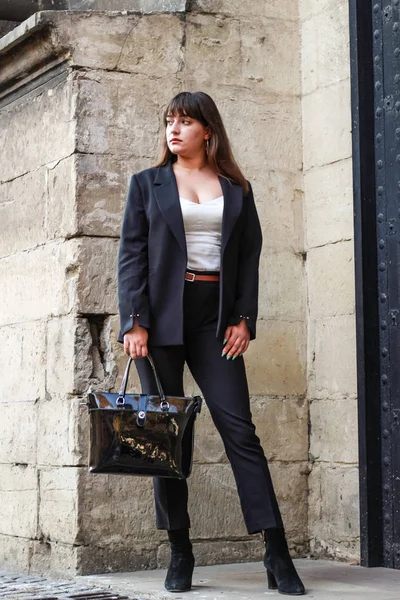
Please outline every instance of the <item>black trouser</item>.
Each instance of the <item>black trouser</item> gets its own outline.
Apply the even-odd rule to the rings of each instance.
[[[219,294],[219,282],[190,281],[185,281],[184,300],[184,345],[172,346],[148,346],[166,395],[184,395],[183,382],[184,363],[186,362],[208,406],[212,419],[222,438],[227,456],[231,464],[236,482],[245,523],[249,534],[255,533],[267,528],[283,526],[266,458],[255,431],[250,410],[249,394],[243,356],[228,360],[220,355],[224,347],[215,337],[218,316]],[[186,480],[163,478],[154,478],[154,486],[157,528],[169,530],[190,527],[188,511],[188,490]],[[142,387],[142,393],[153,394],[158,393],[150,365],[145,357],[135,361]]]

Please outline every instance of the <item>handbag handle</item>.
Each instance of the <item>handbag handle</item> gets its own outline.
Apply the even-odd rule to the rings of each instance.
[[[168,409],[169,405],[166,400],[165,395],[152,358],[149,353],[146,358],[149,360],[155,379],[161,401],[161,408]],[[121,385],[119,392],[119,396],[117,400],[118,405],[124,404],[126,391],[129,375],[130,367],[133,360],[132,357],[129,357],[128,363],[127,363]]]

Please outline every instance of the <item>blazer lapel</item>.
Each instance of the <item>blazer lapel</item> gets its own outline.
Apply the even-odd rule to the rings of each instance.
[[[156,198],[159,208],[186,257],[187,257],[187,250],[185,233],[183,220],[175,174],[174,174],[171,160],[165,165],[158,168],[154,182],[154,189]],[[242,210],[243,198],[242,189],[240,185],[231,183],[223,177],[219,176],[219,179],[224,197],[224,205],[222,223],[221,248],[221,258],[225,249],[235,223]]]

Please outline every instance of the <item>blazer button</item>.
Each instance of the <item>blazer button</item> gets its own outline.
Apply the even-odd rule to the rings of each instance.
[[[133,317],[132,313],[131,315],[130,313],[129,317]]]

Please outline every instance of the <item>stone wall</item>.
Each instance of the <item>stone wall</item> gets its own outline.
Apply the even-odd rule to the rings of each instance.
[[[303,126],[304,202],[307,260],[308,316],[308,356],[307,393],[310,405],[310,461],[312,470],[309,479],[309,529],[311,550],[315,555],[349,559],[359,559],[359,517],[355,322],[351,124],[349,29],[348,3],[344,0],[300,0],[302,59],[302,104]]]
[[[304,553],[307,547],[308,408],[306,396],[306,331],[302,188],[300,42],[296,1],[261,3],[198,0],[186,15],[46,12],[36,14],[0,42],[0,131],[7,136],[6,159],[0,166],[0,238],[1,242],[0,281],[8,292],[1,305],[1,364],[6,366],[0,392],[3,413],[0,434],[3,440],[0,485],[0,565],[29,571],[66,575],[120,569],[152,568],[166,563],[165,533],[155,530],[151,481],[87,474],[87,416],[79,405],[88,388],[117,389],[126,360],[116,338],[118,331],[116,265],[121,220],[130,174],[153,164],[160,132],[160,114],[168,100],[179,91],[201,89],[210,93],[220,107],[237,157],[253,186],[264,233],[258,339],[251,344],[246,359],[255,422],[267,454],[293,553]],[[206,409],[198,421],[195,464],[190,482],[192,530],[198,564],[256,559],[263,555],[259,539],[246,536],[231,470]],[[186,393],[199,391],[186,371]],[[131,389],[140,389],[134,376]]]

